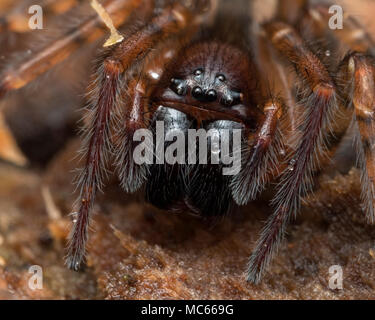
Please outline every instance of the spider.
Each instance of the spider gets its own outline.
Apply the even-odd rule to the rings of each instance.
[[[375,169],[374,160],[375,128],[374,124],[375,100],[375,46],[371,38],[354,18],[346,17],[344,30],[332,30],[328,27],[330,16],[328,4],[296,0],[279,1],[276,16],[261,25],[254,24],[251,2],[244,0],[227,1],[223,0],[106,0],[102,6],[112,15],[116,13],[114,22],[123,37],[121,41],[106,48],[100,54],[88,92],[89,99],[83,140],[85,163],[77,179],[80,193],[77,203],[78,207],[70,237],[66,262],[69,268],[77,270],[84,260],[91,212],[96,194],[104,186],[103,179],[111,165],[115,168],[124,191],[130,194],[143,189],[145,201],[165,210],[189,211],[204,217],[227,215],[236,205],[241,206],[256,198],[271,182],[275,182],[276,189],[272,202],[273,214],[269,216],[249,260],[247,281],[258,283],[280,244],[289,221],[297,215],[303,198],[313,191],[314,178],[333,158],[347,132],[354,133],[363,188],[362,193],[363,207],[369,223],[375,223]],[[200,164],[192,166],[182,164],[162,165],[158,164],[140,165],[134,162],[133,153],[137,145],[132,138],[138,129],[154,129],[157,120],[163,120],[166,133],[176,129],[186,132],[190,128],[242,129],[242,154],[240,171],[232,176],[223,176],[220,171],[223,165]],[[43,48],[32,57],[12,65],[3,71],[0,84],[0,94],[22,87],[50,69],[77,49],[79,43],[103,35],[99,17],[94,13],[76,28]]]

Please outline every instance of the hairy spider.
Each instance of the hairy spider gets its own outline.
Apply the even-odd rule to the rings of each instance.
[[[103,187],[103,179],[110,164],[116,168],[123,189],[130,194],[144,189],[145,200],[157,207],[169,210],[190,211],[203,217],[222,216],[228,213],[234,205],[244,205],[255,198],[272,181],[277,182],[275,195],[272,201],[273,213],[268,219],[255,246],[248,265],[248,280],[257,283],[283,238],[288,221],[298,213],[302,198],[312,191],[313,179],[332,158],[348,128],[354,128],[359,165],[362,170],[362,195],[365,213],[370,223],[375,223],[375,168],[374,161],[375,128],[374,123],[375,101],[375,46],[370,37],[353,18],[346,18],[344,30],[337,31],[329,29],[329,5],[299,0],[279,1],[276,17],[258,27],[252,19],[251,2],[244,0],[227,1],[191,0],[103,0],[103,6],[111,15],[117,13],[114,22],[124,39],[106,48],[100,56],[89,92],[84,144],[85,164],[78,178],[80,193],[74,226],[71,233],[66,264],[76,271],[84,259],[91,211],[97,191]],[[191,128],[242,129],[242,165],[238,174],[224,177],[221,172],[222,164],[138,164],[134,162],[133,153],[138,143],[133,141],[133,135],[139,129],[155,128],[157,120],[163,120],[166,133],[177,129],[185,133]],[[0,94],[22,87],[64,59],[77,48],[79,41],[91,39],[103,34],[98,16],[93,14],[71,31],[42,49],[33,56],[5,70],[0,79]]]

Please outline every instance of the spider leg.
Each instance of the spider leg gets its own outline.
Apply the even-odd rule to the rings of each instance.
[[[120,185],[126,192],[130,193],[134,192],[140,188],[146,179],[146,167],[135,163],[133,159],[133,151],[136,146],[136,142],[132,142],[134,134],[138,129],[147,128],[145,116],[147,105],[147,94],[146,96],[147,85],[145,79],[133,79],[129,82],[128,89],[128,97],[125,98],[123,111],[118,127],[115,147],[116,151],[116,166],[119,173]]]
[[[264,125],[259,128],[255,138],[247,143],[243,152],[241,171],[233,177],[231,184],[233,198],[239,205],[243,205],[256,198],[257,194],[265,189],[265,185],[281,172],[285,166],[283,162],[285,154],[293,147],[289,142],[287,137],[297,135],[298,115],[298,110],[294,96],[290,88],[290,84],[296,81],[291,78],[292,73],[288,72],[269,43],[266,35],[262,32],[256,32],[255,36],[257,43],[254,56],[258,68],[264,72],[267,76],[266,82],[260,85],[264,96],[271,97],[266,103],[264,112],[266,112]],[[267,106],[273,106],[279,111],[276,112],[266,111]],[[286,4],[282,1],[279,5]]]
[[[276,96],[280,96],[284,102],[283,118],[284,120],[280,123],[282,127],[281,130],[283,135],[286,135],[288,131],[296,132],[297,122],[298,118],[295,98],[291,89],[290,88],[295,81],[293,73],[289,72],[281,62],[277,54],[270,45],[266,35],[262,32],[255,32],[256,44],[254,51],[254,58],[259,70],[263,70],[267,76],[266,83],[260,86],[265,88],[263,95],[265,96],[269,96],[271,92],[275,92]]]
[[[186,7],[177,2],[165,9],[163,13],[153,19],[147,26],[130,36],[127,40],[120,43],[114,52],[114,57],[119,60],[121,60],[123,67],[126,69],[133,63],[144,58],[149,51],[158,43],[167,39],[171,36],[179,34],[180,31],[195,26],[201,21],[200,8],[206,8],[204,4],[210,1],[194,1],[191,8]],[[198,16],[193,15],[197,12]]]
[[[356,129],[356,144],[358,163],[361,169],[361,179],[362,191],[361,195],[367,219],[370,223],[375,223],[375,59],[371,56],[360,53],[351,53],[344,60],[341,71],[342,79],[346,79],[348,84],[347,89],[349,103],[354,106],[354,125]]]
[[[255,283],[259,282],[263,271],[269,263],[279,244],[284,234],[286,226],[291,217],[296,214],[300,206],[300,197],[306,192],[311,190],[311,175],[317,168],[319,164],[319,159],[324,157],[327,151],[326,140],[333,114],[337,111],[336,87],[329,73],[316,55],[309,50],[295,30],[289,25],[279,22],[272,22],[265,25],[265,29],[274,47],[293,64],[299,77],[304,81],[308,91],[304,93],[305,98],[299,102],[306,110],[306,115],[301,124],[302,135],[296,146],[296,150],[289,157],[289,164],[282,174],[276,195],[273,200],[274,212],[268,219],[249,261],[248,270],[248,281]]]
[[[332,78],[318,58],[304,46],[301,39],[291,27],[282,23],[272,22],[265,27],[275,48],[292,62],[297,72],[309,87],[309,91],[304,93],[305,99],[299,102],[307,108],[307,112],[302,124],[302,135],[295,151],[291,154],[288,168],[283,172],[277,193],[272,202],[275,208],[273,215],[268,219],[249,261],[248,280],[255,283],[259,282],[262,273],[276,251],[285,231],[286,226],[292,215],[296,215],[299,208],[301,196],[311,191],[311,183],[312,173],[317,170],[319,165],[334,152],[333,144],[329,141],[333,135],[333,127],[338,127],[339,136],[346,132],[348,119],[342,123],[338,124],[333,121],[337,114],[348,114],[348,109],[336,99],[342,88],[336,86]],[[366,213],[369,221],[374,223],[374,184],[375,170],[372,146],[375,142],[375,135],[373,123],[375,90],[374,81],[374,58],[355,53],[349,55],[344,61],[342,69],[339,75],[339,81],[347,80],[345,75],[353,74],[349,82],[352,87],[349,94],[355,109],[355,117],[358,125],[360,136],[358,145],[361,165],[363,167],[362,176],[363,185],[362,196],[366,204]],[[349,47],[371,52],[374,48],[372,40],[354,19],[349,19],[350,27],[335,36]],[[310,11],[314,16],[312,27],[309,31],[315,35],[311,38],[321,37],[327,32],[326,27],[328,23],[327,14],[328,10]],[[317,12],[321,13],[321,21]]]
[[[95,40],[104,33],[101,20],[97,14],[93,13],[90,17],[86,19],[78,26],[68,31],[62,36],[56,40],[47,44],[38,51],[31,55],[26,59],[9,66],[0,75],[0,99],[9,91],[18,89],[24,86],[42,74],[53,68],[57,64],[64,60],[80,47],[82,40],[91,42]],[[129,16],[140,4],[140,0],[130,0],[126,1],[120,0],[109,0],[104,4],[104,8],[110,13],[116,13],[116,19],[114,22],[115,26],[122,24]]]
[[[94,96],[92,104],[91,116],[88,134],[85,143],[87,146],[85,150],[86,158],[85,168],[81,171],[78,181],[80,188],[80,197],[79,210],[71,233],[66,263],[70,269],[77,270],[84,257],[85,251],[85,247],[88,236],[89,215],[95,198],[96,191],[102,187],[102,182],[101,178],[105,170],[106,164],[106,160],[110,148],[109,144],[109,140],[111,117],[114,108],[118,102],[118,93],[121,89],[122,82],[120,77],[123,71],[123,68],[120,62],[110,58],[106,58],[96,80],[99,87],[98,91]]]
[[[375,43],[371,37],[354,17],[348,16],[345,20],[345,28],[341,30],[329,31],[333,36],[344,44],[344,50],[351,50],[353,53],[348,54],[344,59],[339,69],[338,76],[338,81],[342,82],[341,89],[344,99],[354,106],[354,122],[356,138],[356,146],[359,166],[362,170],[361,179],[362,191],[361,196],[366,214],[367,220],[371,223],[375,223],[375,168],[374,159],[375,155],[372,146],[375,144],[373,118],[375,93],[374,80],[374,65]],[[308,24],[313,27],[315,36],[321,36],[326,32],[329,18],[328,9],[325,5],[319,5],[311,8],[307,13],[302,23]],[[370,56],[359,52],[368,52]],[[350,112],[352,108],[348,108]]]
[[[141,71],[140,76],[129,81],[128,89],[125,97],[123,97],[125,106],[122,110],[122,114],[121,119],[118,123],[116,131],[118,135],[116,146],[116,165],[121,183],[121,187],[128,193],[132,193],[139,189],[143,183],[146,177],[147,171],[146,167],[136,164],[133,159],[133,152],[136,145],[133,141],[133,137],[136,130],[141,129],[148,128],[156,109],[150,103],[150,97],[155,87],[163,75],[165,67],[175,56],[177,52],[183,45],[189,36],[185,36],[185,31],[183,36],[164,43],[161,48],[157,48],[153,53],[147,56],[147,61]]]
[[[274,175],[277,170],[278,151],[282,148],[281,134],[278,130],[278,123],[282,113],[282,105],[281,101],[272,99],[264,105],[265,120],[258,130],[255,137],[252,141],[247,142],[250,148],[243,156],[243,164],[239,173],[233,177],[231,184],[232,194],[235,201],[240,205],[245,204],[254,199],[259,192],[263,190],[265,185],[269,179],[269,176]]]
[[[96,81],[97,91],[91,103],[93,114],[92,120],[88,128],[88,134],[85,142],[86,148],[86,162],[78,181],[81,191],[78,202],[79,210],[70,237],[66,262],[69,268],[77,270],[84,258],[87,239],[90,214],[96,192],[102,185],[101,178],[105,170],[110,143],[111,123],[119,101],[119,93],[123,90],[124,76],[132,65],[141,62],[158,42],[178,33],[182,30],[195,24],[199,18],[194,15],[195,11],[200,12],[201,6],[189,8],[177,3],[165,9],[160,15],[155,17],[151,22],[118,45],[112,48],[100,69]],[[140,99],[145,88],[142,87],[143,82],[131,84],[135,90],[132,97],[133,104],[132,108],[141,108]],[[136,111],[132,116],[138,117],[140,113]],[[139,119],[133,123],[140,123]],[[198,3],[204,4],[204,1]]]

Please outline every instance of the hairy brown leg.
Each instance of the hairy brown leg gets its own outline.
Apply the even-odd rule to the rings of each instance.
[[[362,191],[361,195],[367,219],[369,223],[375,223],[375,58],[361,53],[351,53],[344,60],[339,74],[342,80],[346,82],[345,88],[347,93],[346,97],[348,101],[354,108],[354,124],[357,136],[356,146],[358,158],[358,163],[361,170],[361,179]]]
[[[344,14],[344,29],[333,30],[329,28],[329,20],[332,16],[329,12],[330,4],[322,4],[315,4],[308,7],[297,23],[298,29],[301,30],[301,35],[319,53],[319,57],[330,70],[337,82],[337,91],[340,96],[337,102],[339,109],[336,113],[328,131],[327,156],[325,159],[321,159],[322,165],[329,164],[329,159],[335,156],[343,137],[346,135],[351,123],[352,111],[345,102],[345,94],[346,90],[342,88],[340,77],[336,75],[340,67],[341,60],[348,50],[353,50],[359,46],[366,51],[372,47],[371,42],[368,42],[369,36],[364,29],[358,30],[359,26],[353,17]]]
[[[307,48],[298,34],[291,26],[280,22],[272,22],[265,25],[265,29],[275,48],[294,65],[297,73],[307,87],[304,99],[298,102],[306,109],[306,115],[301,125],[302,135],[296,146],[296,150],[289,157],[289,166],[282,174],[276,195],[273,200],[274,212],[267,221],[249,261],[248,280],[255,283],[259,282],[263,271],[269,263],[279,244],[284,234],[286,226],[291,217],[295,216],[300,206],[300,196],[311,189],[311,176],[318,166],[320,157],[324,157],[326,150],[326,134],[333,115],[337,110],[336,87],[330,75],[318,57]]]
[[[358,159],[358,163],[361,169],[361,176],[362,192],[361,196],[366,214],[367,220],[371,223],[375,223],[375,168],[374,159],[375,155],[371,146],[375,143],[373,119],[375,91],[374,82],[374,68],[375,62],[374,58],[363,53],[357,53],[355,52],[346,56],[339,69],[338,76],[338,80],[341,84],[340,89],[344,98],[350,105],[354,106],[354,120],[356,144]],[[346,27],[342,30],[328,31],[334,38],[339,40],[344,46],[343,50],[347,50],[363,52],[367,52],[373,55],[375,52],[375,44],[372,38],[355,18],[348,15],[344,21]],[[326,32],[329,18],[328,11],[328,7],[323,5],[319,5],[311,8],[301,23],[312,25],[317,37]],[[352,112],[352,108],[348,108],[348,112]],[[350,119],[350,115],[345,118]]]
[[[93,115],[92,120],[88,127],[88,133],[86,141],[86,163],[78,180],[81,193],[78,201],[79,209],[75,223],[71,233],[66,263],[70,269],[77,270],[84,258],[86,242],[88,237],[88,229],[91,210],[96,192],[101,186],[101,179],[106,167],[106,158],[111,147],[109,135],[111,130],[111,125],[116,108],[120,102],[119,95],[123,91],[124,76],[131,66],[142,61],[160,40],[167,38],[194,24],[198,18],[194,13],[200,13],[201,6],[190,8],[182,6],[177,2],[165,10],[137,32],[113,48],[101,67],[99,71],[96,83],[97,91],[91,104]],[[142,82],[131,84],[136,91],[132,93],[133,97],[134,107],[141,108],[140,100],[143,89]],[[132,115],[137,117],[139,112]]]
[[[278,130],[279,120],[281,116],[283,107],[281,101],[272,99],[264,105],[263,111],[265,115],[265,120],[258,130],[255,136],[251,141],[247,141],[249,147],[248,152],[243,155],[243,163],[241,167],[241,171],[234,177],[231,183],[232,194],[235,201],[241,205],[248,203],[250,200],[254,200],[259,192],[263,190],[270,176],[275,176],[278,168],[278,157],[279,153],[282,148],[281,134]]]
[[[267,79],[261,79],[262,96],[271,97],[265,106],[273,105],[278,111],[277,113],[271,112],[266,113],[264,125],[260,127],[254,141],[249,143],[248,149],[243,150],[243,162],[240,173],[233,178],[232,185],[232,194],[235,200],[238,204],[243,205],[256,198],[257,194],[263,190],[266,184],[276,177],[285,167],[284,161],[285,156],[293,147],[289,142],[289,137],[297,135],[298,115],[295,98],[291,89],[291,84],[295,82],[295,77],[281,62],[278,55],[269,43],[267,36],[262,32],[256,32],[255,37],[256,45],[254,51],[254,57],[258,68],[267,74]],[[263,132],[270,135],[265,140]]]
[[[118,93],[122,88],[122,82],[120,77],[123,71],[123,68],[120,62],[108,57],[103,64],[99,73],[96,85],[99,86],[93,100],[92,104],[91,117],[89,125],[89,131],[85,141],[86,149],[85,147],[86,161],[85,166],[81,172],[78,181],[78,186],[80,186],[79,206],[79,210],[74,220],[74,225],[71,232],[66,263],[70,269],[77,270],[81,262],[84,258],[89,222],[89,214],[95,198],[96,191],[102,187],[102,177],[106,167],[106,158],[108,157],[111,116],[118,101]]]
[[[137,142],[133,143],[133,136],[136,130],[141,129],[148,128],[152,119],[155,110],[150,103],[150,98],[159,81],[162,77],[167,64],[174,58],[182,46],[190,39],[189,30],[186,30],[182,36],[170,40],[162,44],[161,47],[156,49],[154,54],[148,54],[147,61],[140,72],[140,76],[129,81],[128,90],[123,98],[125,106],[122,110],[121,120],[117,123],[115,148],[116,160],[116,166],[120,180],[121,186],[126,192],[131,193],[139,189],[145,180],[147,171],[146,167],[136,164],[133,159],[133,152]]]
[[[263,86],[263,96],[270,96],[272,91],[274,97],[279,98],[283,101],[283,109],[282,118],[279,119],[279,130],[283,138],[283,149],[279,151],[282,154],[286,154],[296,147],[294,146],[295,138],[301,133],[297,129],[299,125],[299,120],[301,117],[301,108],[297,107],[294,89],[294,85],[298,80],[298,76],[294,73],[290,71],[290,67],[285,65],[280,57],[279,53],[275,49],[271,43],[269,42],[268,35],[263,32],[256,33],[257,42],[260,44],[256,47],[256,52],[254,56],[258,66],[259,70],[263,70],[264,74],[267,75]],[[282,170],[283,165],[283,159],[280,158],[280,170]]]
[[[45,46],[25,60],[9,67],[0,74],[0,98],[2,98],[7,91],[19,89],[24,86],[42,74],[49,70],[72,54],[81,44],[82,38],[86,41],[90,42],[96,39],[104,33],[102,22],[98,15],[93,10],[93,14],[76,28],[70,30],[57,40]],[[109,0],[103,5],[110,14],[116,12],[116,19],[114,22],[115,26],[122,24],[128,17],[133,10],[140,5],[141,0],[130,0],[126,1],[120,0]]]
[[[120,60],[125,69],[126,69],[134,62],[141,59],[158,43],[166,39],[172,35],[177,34],[182,30],[195,24],[200,21],[199,17],[194,17],[194,11],[176,2],[175,4],[165,9],[162,14],[151,21],[146,27],[130,36],[127,40],[120,43],[112,55],[117,59]],[[206,1],[200,1],[203,3]]]
[[[147,123],[145,116],[148,104],[147,93],[147,81],[144,79],[133,79],[128,83],[127,97],[124,97],[124,108],[122,108],[122,114],[119,121],[114,144],[116,159],[115,165],[117,169],[121,187],[128,193],[132,193],[138,190],[143,184],[146,178],[147,170],[145,166],[137,164],[133,159],[133,152],[137,142],[132,141],[134,134],[137,130],[147,128]]]

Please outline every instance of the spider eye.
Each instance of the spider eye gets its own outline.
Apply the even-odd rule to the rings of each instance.
[[[224,97],[223,98],[222,102],[224,105],[231,106],[239,104],[243,102],[243,95],[241,92],[235,91],[230,91],[230,93]]]
[[[197,100],[201,102],[214,102],[217,98],[217,92],[213,89],[211,89],[206,92],[205,92],[198,86],[197,86],[192,89],[192,96]]]
[[[221,82],[224,82],[226,79],[225,75],[221,74],[218,74],[216,78]]]
[[[201,68],[196,69],[193,73],[195,76],[199,76],[203,74],[204,72],[205,71]]]
[[[186,81],[180,79],[172,78],[171,81],[171,89],[176,93],[179,95],[185,95],[187,91]]]
[[[217,98],[217,92],[214,90],[212,89],[208,91],[206,95],[208,101],[211,102],[215,101]]]
[[[194,87],[192,91],[192,93],[193,97],[197,99],[197,100],[201,100],[203,96],[203,91],[200,87],[196,86],[198,87]]]

